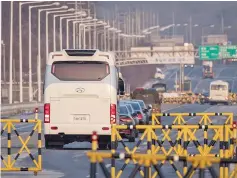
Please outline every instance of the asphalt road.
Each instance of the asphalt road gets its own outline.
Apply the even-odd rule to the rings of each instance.
[[[202,79],[202,67],[200,66],[195,66],[192,68],[190,67],[184,68],[184,74],[191,79],[192,85],[192,91],[196,93],[207,91],[209,91],[209,86],[211,81],[218,80],[223,80],[229,82],[230,88],[233,92],[237,92],[237,73],[236,66],[228,65],[215,65],[213,69],[214,73],[214,79]],[[172,68],[165,71],[166,77],[165,81],[169,90],[174,90],[175,80],[176,76],[176,72],[177,72],[178,80],[179,82],[179,68],[177,65],[176,68]]]
[[[85,178],[89,177],[89,161],[85,153],[91,148],[91,144],[85,142],[83,143],[72,143],[64,146],[64,150],[45,150],[44,147],[42,151],[43,163],[43,171],[39,173],[38,178]],[[215,106],[194,104],[192,105],[186,105],[178,106],[166,105],[162,108],[163,112],[233,112],[237,115],[237,106],[223,106],[219,105]],[[199,65],[192,68],[185,68],[185,76],[191,77],[192,83],[192,88],[194,92],[199,92],[208,91],[209,84],[212,80],[210,79],[202,79],[202,69]],[[237,72],[236,67],[220,65],[214,67],[215,78],[214,80],[219,79],[229,81],[231,89],[235,92],[237,92]],[[179,67],[170,67],[165,71],[166,77],[166,82],[169,89],[173,89],[175,81],[176,73],[179,69]],[[17,160],[15,166],[20,167],[33,166],[32,162],[28,154],[24,151]],[[1,173],[1,176],[5,178],[28,178],[35,177],[31,172],[21,172],[19,173],[13,172],[11,173]],[[16,125],[18,131],[25,140],[32,130],[32,124],[21,123],[23,124]],[[17,136],[13,134],[12,139],[13,146],[12,153],[12,160],[20,148],[21,144]],[[32,154],[35,156],[37,155],[37,149],[36,144],[37,136],[33,135],[28,145]],[[7,141],[5,132],[1,138],[1,152],[4,158],[6,156]],[[165,173],[166,177],[175,177],[175,173],[173,169],[170,165],[166,165],[161,168]],[[120,177],[124,178],[128,177],[134,167],[134,164],[128,164]],[[174,119],[170,117],[162,117],[162,124],[170,124]],[[144,140],[137,152],[141,153],[146,151],[146,141]],[[199,119],[196,117],[189,117],[185,119],[190,124],[196,123]],[[217,117],[213,119],[213,124],[219,124],[223,123],[223,117]],[[118,171],[122,167],[124,162],[120,160],[116,160],[116,170]],[[188,151],[193,153],[197,153],[197,150],[194,145],[190,143]],[[197,132],[196,136],[202,145],[203,140],[203,136],[201,132]],[[33,115],[19,115],[14,118],[34,118]],[[110,169],[111,164],[109,160],[105,160],[106,167]],[[102,178],[103,176],[101,170],[98,168],[97,176]],[[169,136],[173,139],[175,139],[176,132],[172,132]],[[131,143],[125,142],[131,149],[136,143]],[[120,143],[117,151],[125,151]],[[164,143],[167,150],[169,147],[169,142]],[[218,152],[218,147],[213,148],[213,152]],[[209,133],[210,139],[213,135],[213,133]],[[163,134],[159,134],[159,138],[162,138]],[[42,119],[42,113],[38,116]],[[138,174],[137,177],[141,177]]]
[[[39,173],[38,178],[60,178],[58,177],[66,178],[70,177],[71,178],[84,178],[89,177],[89,161],[85,153],[91,148],[91,144],[86,142],[82,143],[72,143],[65,146],[64,150],[47,150],[43,148],[42,152],[43,160],[43,171]],[[237,115],[237,106],[221,106],[199,105],[195,104],[193,105],[187,105],[177,106],[166,105],[162,108],[163,112],[205,112],[233,112]],[[27,153],[23,153],[18,159],[15,165],[21,167],[28,166],[33,166],[32,162]],[[30,178],[35,176],[30,172],[21,172],[19,173],[13,172],[11,173],[2,173],[2,177],[7,178],[17,178],[19,177]],[[25,138],[29,135],[32,129],[32,124],[23,124],[16,126],[21,136]],[[12,134],[13,144],[12,154],[16,155],[17,152],[20,148],[20,144],[17,137]],[[31,153],[35,156],[37,155],[36,142],[37,137],[33,135],[32,139],[29,145]],[[174,177],[175,175],[173,168],[169,165],[167,165],[162,168],[165,173],[166,177]],[[7,144],[5,134],[1,138],[2,155],[6,158],[6,148]],[[126,178],[131,172],[134,165],[129,163],[123,172],[121,177]],[[170,117],[162,117],[162,124],[170,124],[174,119]],[[146,151],[146,141],[144,140],[141,145],[137,152],[142,153]],[[116,169],[117,171],[122,167],[124,162],[120,160],[116,160]],[[194,123],[198,121],[198,118],[190,117],[185,120],[190,123]],[[218,124],[224,121],[222,117],[218,117],[213,120],[213,122]],[[189,151],[197,152],[197,149],[190,143]],[[135,145],[138,140],[134,143],[128,143],[125,138],[125,143],[131,148]],[[198,137],[201,144],[203,139],[201,133],[197,133],[196,137]],[[31,114],[26,116],[22,115],[17,118],[34,118]],[[105,160],[106,166],[108,168],[110,168],[111,164],[109,160]],[[100,169],[98,168],[97,177],[103,177]],[[118,151],[125,152],[125,151],[120,143]],[[176,134],[175,132],[170,134],[170,137],[174,139]],[[168,142],[163,144],[167,145],[166,149],[168,149]],[[42,119],[42,114],[40,114],[40,119]],[[162,134],[158,136],[162,139]],[[137,177],[141,177],[138,174]]]

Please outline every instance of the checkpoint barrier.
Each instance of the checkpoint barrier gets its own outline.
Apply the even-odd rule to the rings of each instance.
[[[175,154],[181,156],[188,156],[194,153],[188,152],[188,148],[192,143],[196,149],[197,153],[195,153],[196,156],[217,156],[221,158],[229,158],[233,157],[234,153],[235,143],[237,133],[236,130],[236,125],[233,121],[233,113],[158,113],[154,113],[152,117],[152,125],[112,125],[111,143],[112,143],[111,149],[112,153],[116,153],[116,142],[120,142],[123,146],[127,154],[133,154],[137,151],[139,146],[141,146],[142,141],[146,141],[147,150],[146,148],[147,154],[162,154],[165,156],[169,156]],[[125,143],[119,133],[119,130],[126,130],[128,129],[133,129],[144,130],[139,140],[133,148],[129,148]],[[176,117],[171,124],[167,125],[161,125],[157,118],[161,116],[170,116]],[[178,170],[172,161],[169,162],[175,171],[178,177],[183,177],[188,170],[187,162],[184,162],[182,173]],[[210,116],[219,116],[226,117],[225,123],[221,125],[214,125],[211,120]],[[201,116],[200,121],[194,124],[187,124],[184,118],[186,116]],[[123,171],[126,167],[130,160],[126,159],[124,164],[115,177],[120,177]],[[202,133],[204,138],[204,142],[202,145],[199,139],[200,136],[195,136],[198,131]],[[111,170],[115,171],[115,160],[112,160]],[[208,130],[213,132],[211,140],[208,139]],[[175,138],[171,138],[170,134],[172,130],[176,132]],[[167,149],[167,145],[165,145],[165,142],[168,142],[170,148]],[[164,135],[160,138],[158,137],[162,135],[157,133],[159,131]],[[218,150],[214,150],[215,146],[218,146],[218,142],[219,144]],[[139,170],[140,174],[144,175],[143,170]],[[137,164],[136,160],[132,160],[134,164]],[[224,168],[220,167],[220,171],[223,171]],[[155,172],[153,176],[157,176],[157,172]],[[164,165],[164,160],[160,166]]]
[[[202,124],[206,125],[208,124],[212,125],[212,121],[210,117],[217,116],[219,116],[226,117],[225,124],[226,125],[233,125],[234,121],[233,120],[233,113],[152,113],[152,125],[160,124],[159,119],[158,121],[157,117],[174,117],[172,124],[172,125],[176,124],[185,124],[187,123],[184,118],[186,117],[190,117],[201,116],[201,118],[199,122],[197,122],[198,125]]]
[[[229,100],[230,100],[232,104],[237,104],[237,93],[229,93]]]
[[[117,178],[114,171],[113,172],[111,167],[111,172],[106,168],[104,163],[104,159],[116,159],[125,160],[127,159],[136,160],[137,163],[132,171],[129,176],[129,178],[134,178],[139,170],[144,166],[144,175],[141,177],[148,178],[153,178],[157,177],[151,174],[151,168],[153,167],[156,172],[160,178],[165,178],[166,176],[164,172],[160,166],[159,167],[159,162],[163,161],[182,162],[187,162],[192,163],[188,169],[185,174],[180,177],[187,178],[193,177],[194,173],[199,169],[199,178],[205,178],[205,169],[207,168],[213,178],[232,178],[237,177],[237,165],[235,165],[234,169],[231,171],[228,170],[228,166],[223,170],[219,172],[219,177],[217,172],[213,166],[213,164],[219,164],[221,168],[224,165],[228,165],[232,163],[237,164],[237,159],[229,158],[221,158],[209,156],[177,156],[179,155],[168,156],[153,154],[132,154],[122,153],[98,152],[94,150],[86,153],[91,163],[90,172],[90,178],[96,178],[96,164],[99,163],[102,170],[106,178]]]
[[[42,155],[41,151],[42,147],[42,142],[41,138],[42,134],[42,125],[41,120],[38,119],[38,108],[36,108],[35,111],[35,119],[1,119],[1,123],[3,127],[1,131],[1,138],[5,131],[7,132],[7,155],[5,159],[3,155],[1,155],[2,164],[1,171],[9,172],[16,171],[33,171],[36,176],[39,171],[42,171]],[[36,167],[16,167],[15,164],[17,160],[24,150],[28,153],[31,159],[35,166]],[[22,123],[34,124],[32,131],[30,132],[28,137],[24,140],[17,130],[17,129],[14,124],[19,124]],[[31,154],[30,150],[27,145],[34,134],[36,131],[37,133],[37,144],[38,154],[37,159]],[[12,158],[12,154],[13,156],[12,149],[12,134],[13,130],[22,145],[21,147],[14,158],[13,160]]]
[[[140,145],[143,139],[146,137],[147,145],[147,154],[161,154],[165,156],[169,156],[175,154],[181,156],[187,156],[191,154],[188,150],[188,147],[191,142],[193,142],[198,152],[195,156],[210,156],[214,157],[217,156],[221,158],[229,158],[233,157],[234,153],[234,138],[228,138],[228,132],[224,132],[226,126],[222,125],[165,125],[153,125],[149,126],[141,125],[134,126],[116,125],[112,125],[112,153],[116,153],[115,144],[116,140],[115,139],[117,136],[117,141],[121,142],[125,149],[125,152],[129,154],[134,154]],[[145,130],[141,137],[133,149],[129,149],[124,142],[120,136],[118,130],[123,129],[132,129],[132,127]],[[198,139],[195,135],[195,131],[200,130],[206,130],[211,129],[215,131],[215,133],[212,139],[208,145],[208,139],[204,137],[204,145],[201,145]],[[176,173],[180,178],[184,176],[188,171],[188,167],[187,162],[184,162],[183,168],[183,172],[180,172],[176,167],[172,161],[169,161]],[[178,131],[178,137],[173,141],[169,135],[171,129]],[[124,164],[115,177],[120,177],[123,171],[126,167],[130,160],[126,159]],[[162,130],[164,135],[160,141],[155,131],[157,130]],[[213,148],[216,144],[219,139],[219,151],[214,153],[211,152]],[[169,149],[165,148],[164,143],[165,140],[169,141],[170,147]],[[111,170],[115,171],[115,160],[112,160]],[[225,167],[220,167],[220,172],[227,168]],[[157,172],[154,172],[153,178],[157,176]],[[140,170],[141,175],[144,175],[144,171]],[[137,160],[131,160],[136,164],[137,164]],[[160,166],[162,167],[164,164],[164,160]],[[223,138],[227,138],[226,140]]]
[[[180,93],[182,94],[178,94],[178,96],[172,97],[162,97],[162,103],[167,104],[192,104],[196,102],[196,100],[197,100],[195,95],[191,93]]]

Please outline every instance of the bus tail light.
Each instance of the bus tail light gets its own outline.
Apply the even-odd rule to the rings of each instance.
[[[44,104],[44,123],[50,123],[50,105],[51,104],[48,103]]]
[[[115,124],[116,122],[116,112],[117,114],[116,109],[116,104],[111,104],[110,107],[110,122],[111,124]]]

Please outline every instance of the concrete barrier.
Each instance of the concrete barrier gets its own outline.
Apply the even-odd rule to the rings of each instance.
[[[2,116],[7,115],[12,115],[17,114],[28,111],[34,111],[34,108],[43,106],[43,103],[32,102],[30,103],[25,103],[9,104],[1,105],[1,114]]]

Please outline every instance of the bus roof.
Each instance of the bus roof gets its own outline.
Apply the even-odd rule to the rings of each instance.
[[[64,60],[71,61],[75,61],[79,59],[77,58],[82,58],[80,59],[85,60],[92,61],[90,60],[99,61],[105,61],[109,63],[109,65],[115,65],[115,56],[113,52],[103,52],[97,49],[85,49],[81,50],[75,49],[63,49],[62,51],[58,51],[49,53],[48,59],[47,61],[47,65],[53,65],[51,64],[55,61],[66,61]],[[114,60],[111,60],[112,59]]]
[[[218,84],[216,85],[221,84],[228,85],[229,83],[225,81],[221,80],[215,80],[217,81],[213,81],[209,84],[211,85],[215,85]]]

